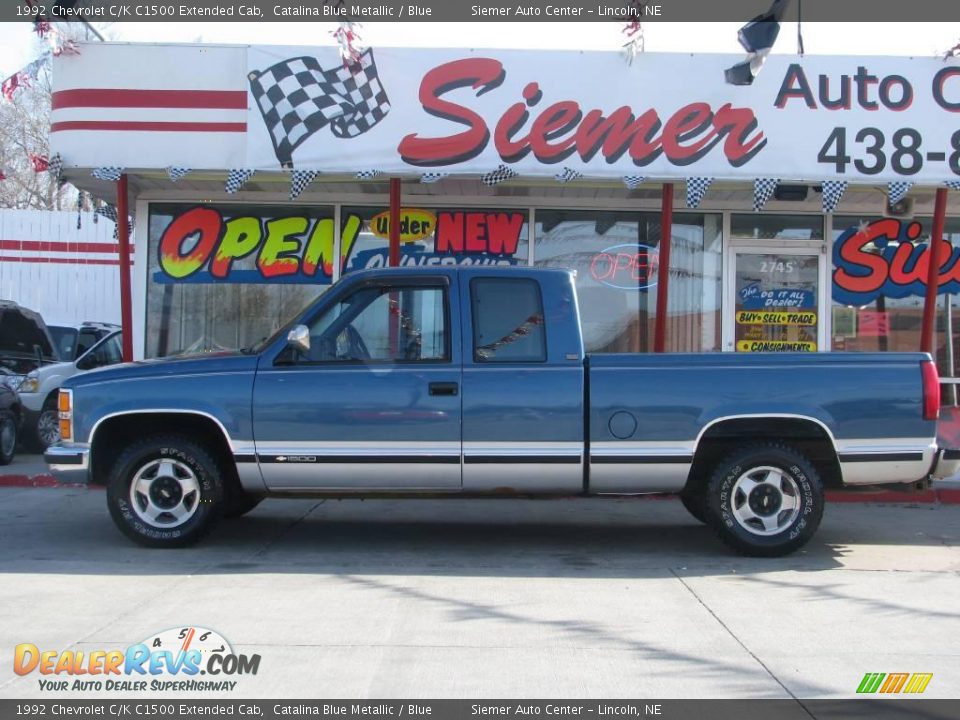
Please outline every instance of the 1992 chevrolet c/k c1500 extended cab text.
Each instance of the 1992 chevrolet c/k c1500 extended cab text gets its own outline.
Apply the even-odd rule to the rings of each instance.
[[[142,544],[161,547],[186,545],[202,537],[220,517],[243,515],[265,496],[354,497],[481,497],[680,493],[686,508],[736,550],[757,555],[782,555],[803,546],[818,528],[824,505],[823,488],[909,482],[954,472],[958,453],[937,449],[934,430],[939,409],[938,376],[929,356],[922,354],[621,354],[585,356],[573,276],[568,271],[530,268],[432,268],[353,272],[272,337],[246,351],[138,362],[71,377],[58,398],[63,441],[49,449],[45,458],[60,479],[106,484],[109,511],[122,532]]]

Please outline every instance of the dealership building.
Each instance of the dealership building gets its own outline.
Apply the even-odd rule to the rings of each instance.
[[[727,85],[723,71],[743,58],[735,55],[641,54],[628,64],[621,54],[572,51],[377,49],[364,53],[359,66],[345,68],[335,48],[120,44],[83,44],[78,55],[62,55],[55,62],[51,144],[69,181],[126,211],[131,216],[132,354],[143,357],[251,346],[347,272],[389,265],[526,265],[575,269],[588,352],[917,351],[926,344],[936,353],[942,376],[954,376],[953,324],[960,321],[954,298],[960,286],[960,59],[894,57],[771,56],[751,86]],[[936,332],[924,339],[924,307]],[[946,241],[930,248],[935,232]]]

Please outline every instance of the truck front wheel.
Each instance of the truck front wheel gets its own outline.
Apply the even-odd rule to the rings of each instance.
[[[705,508],[708,523],[726,544],[743,554],[765,557],[783,556],[800,548],[813,536],[820,523],[824,507],[822,484],[815,467],[803,454],[785,444],[771,442],[741,447],[731,453],[719,464],[708,482]]]
[[[208,451],[195,442],[177,435],[164,435],[147,438],[131,445],[122,452],[115,463],[107,482],[107,502],[112,518],[122,532],[137,543],[150,547],[166,548],[187,546],[196,542],[209,532],[222,513],[223,486],[221,469]]]

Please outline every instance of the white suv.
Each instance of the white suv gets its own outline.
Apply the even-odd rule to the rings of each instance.
[[[120,331],[113,331],[88,348],[74,362],[63,362],[46,365],[28,373],[18,388],[24,412],[23,441],[29,449],[40,452],[60,439],[58,413],[56,404],[59,388],[66,379],[78,373],[122,362],[122,344]]]

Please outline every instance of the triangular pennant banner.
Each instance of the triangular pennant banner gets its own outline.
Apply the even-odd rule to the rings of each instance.
[[[166,169],[169,179],[173,182],[177,182],[191,172],[191,169],[182,167],[168,166]]]
[[[948,188],[954,190],[960,190],[960,180],[949,180],[944,183]]]
[[[637,175],[627,175],[622,177],[622,180],[625,186],[630,190],[635,190],[646,180],[645,176]]]
[[[233,194],[239,191],[244,185],[257,171],[253,169],[233,169],[229,171],[225,187],[226,193]]]
[[[449,173],[441,172],[429,172],[421,175],[420,182],[425,184],[429,184],[437,182],[443,179],[449,175]]]
[[[754,212],[759,212],[773,195],[779,182],[779,179],[760,178],[756,178],[754,182],[754,189],[753,208]]]
[[[293,170],[291,178],[291,185],[289,198],[291,201],[299,197],[306,188],[321,172],[313,170]]]
[[[579,179],[583,177],[583,173],[572,168],[564,167],[561,172],[554,175],[554,178],[561,183],[567,183]]]
[[[913,185],[913,183],[908,181],[893,181],[888,184],[888,201],[891,206],[898,203],[904,199]]]
[[[49,160],[47,169],[50,175],[55,182],[60,183],[62,173],[63,163],[61,155],[57,153]]]
[[[108,218],[116,224],[118,220],[118,215],[116,207],[110,204],[103,204],[96,208],[94,219],[99,215]],[[133,218],[128,216],[128,231],[132,236],[133,228]],[[114,238],[118,237],[118,230],[115,225],[114,232]]]
[[[834,211],[842,197],[848,185],[847,181],[831,180],[823,182],[822,189],[822,209],[824,213],[831,213]]]
[[[705,177],[692,177],[687,179],[686,188],[686,203],[688,208],[693,209],[698,208],[702,200],[713,181],[713,178]]]
[[[111,166],[106,167],[98,167],[91,172],[91,175],[95,178],[99,180],[111,182],[117,182],[123,173],[124,168]]]
[[[520,174],[512,168],[504,164],[500,164],[497,169],[481,176],[481,182],[485,185],[490,186],[494,186],[504,181],[517,177]]]
[[[356,178],[361,180],[372,179],[383,175],[382,171],[373,169],[375,170],[366,170],[360,171],[356,174]]]

